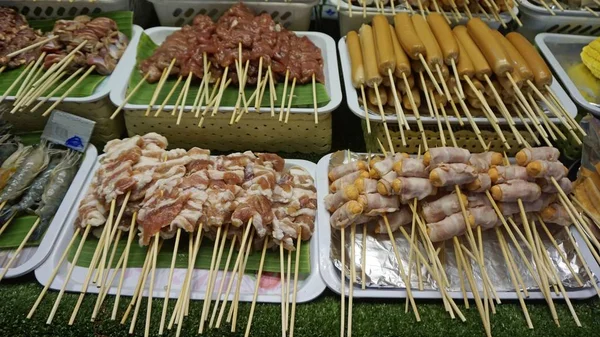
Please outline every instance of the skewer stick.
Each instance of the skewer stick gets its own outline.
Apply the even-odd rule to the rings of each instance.
[[[28,72],[35,62],[31,61],[25,68],[18,76],[15,80],[4,93],[0,98],[0,102],[1,104],[12,91],[21,80]]]
[[[522,122],[532,138],[533,138],[536,145],[540,146],[541,144],[540,140],[539,139],[535,133],[531,128],[529,124],[525,119],[520,110],[521,109],[514,104],[516,103],[512,103],[511,106],[513,110],[514,111],[515,111],[521,121]]]
[[[188,283],[190,276],[190,268],[192,265],[192,260],[194,252],[195,247],[195,243],[193,233],[192,231],[188,236],[188,264],[181,289],[177,298],[176,304],[174,310],[171,315],[167,329],[171,330],[174,324],[179,324],[180,311],[187,296],[187,289]],[[202,238],[201,232],[198,232],[199,236],[196,236],[196,240],[201,240]]]
[[[30,111],[34,112],[44,104],[51,98],[60,90],[69,83],[77,76],[83,71],[83,68],[79,68],[65,80],[63,81],[53,90],[37,103]],[[43,94],[48,89],[45,86],[40,89],[40,94]],[[66,73],[63,73],[55,79],[60,80]],[[33,99],[37,98],[35,93]]]
[[[21,84],[16,94],[15,93],[16,100],[14,104],[14,108],[11,111],[13,114],[21,105],[22,100],[24,95],[26,91],[30,84],[30,82],[35,80],[34,76],[33,76],[41,62],[45,57],[46,53],[44,51],[29,70],[24,80]]]
[[[258,273],[257,275],[254,293],[247,324],[245,335],[245,337],[249,337],[252,322],[257,299],[258,295],[258,291],[263,270],[266,251],[269,239],[268,235],[264,240],[259,267]],[[298,258],[296,268],[298,268]],[[292,329],[291,335],[293,335],[293,328]],[[293,321],[291,326],[293,327]],[[296,280],[297,282],[297,277]]]
[[[147,307],[145,327],[144,334],[145,337],[148,337],[150,332],[152,306],[152,304],[154,285],[156,270],[157,258],[159,245],[158,243],[160,238],[160,234],[158,232],[154,237],[154,243],[152,251],[152,266],[151,273],[149,290],[148,295]],[[141,303],[141,300],[138,302]]]
[[[545,87],[547,91],[550,96],[551,100],[561,111],[566,118],[571,124],[574,127],[579,130],[579,131],[584,137],[588,135],[587,134],[583,128],[581,126],[566,110],[566,109],[550,86],[546,85]]]
[[[506,250],[507,254],[506,253],[507,259],[507,265],[510,265],[512,269],[509,269],[509,273],[512,270],[516,280],[517,285],[519,287],[517,291],[523,291],[523,295],[528,298],[529,297],[529,293],[522,278],[513,256],[511,252],[508,244],[500,228],[499,227],[497,235],[500,242],[502,246]]]
[[[27,315],[27,319],[31,319],[37,308],[43,299],[49,288],[53,282],[57,275],[60,268],[66,258],[72,247],[75,241],[81,230],[81,227],[78,226],[73,234],[73,235],[66,248],[60,258],[50,277],[50,278],[38,297]]]
[[[163,86],[167,79],[170,75],[172,69],[176,61],[176,58],[173,58],[171,62],[167,68],[163,70],[162,76],[161,77],[155,89],[152,97],[150,101],[147,109],[145,113],[145,116],[149,116],[150,112],[152,109],[156,101]]]
[[[364,290],[366,289],[366,257],[367,235],[367,226],[363,224],[362,242],[361,255],[362,253],[361,264],[361,289]]]
[[[561,280],[558,275],[555,269],[550,267],[550,269],[563,297],[575,322],[578,327],[582,326],[579,319],[577,314],[570,300]],[[543,248],[543,244],[537,230],[537,226],[533,226],[534,235],[538,241],[541,248],[541,252],[545,260],[550,264],[551,262],[547,251]]]
[[[451,96],[447,86],[440,68],[439,64],[436,64],[436,70],[439,77],[439,79],[442,85],[443,91],[444,89],[444,95],[448,98],[446,99],[451,99]]]
[[[158,117],[161,112],[162,112],[164,108],[168,103],[175,91],[178,87],[181,82],[182,78],[182,76],[178,76],[178,77],[175,83],[159,107],[154,115],[154,117]]]
[[[263,94],[267,84],[268,74],[265,74],[262,81],[261,88],[254,91],[254,92],[250,97],[250,101],[257,95]],[[243,114],[240,113],[235,120],[236,123],[240,121],[243,115]],[[246,108],[245,107],[245,112],[248,113],[248,109]],[[256,111],[259,112],[261,111]]]
[[[440,87],[438,83],[429,66],[425,60],[423,55],[419,53],[419,58],[421,61],[423,65],[435,88],[439,95],[444,95],[444,93]]]
[[[151,246],[148,246],[147,252],[142,269],[135,288],[133,297],[132,298],[121,320],[120,324],[125,324],[131,311],[136,305],[136,301],[141,301],[140,297],[142,296],[144,284],[145,284],[145,280],[144,275],[147,275],[149,269],[151,264],[151,256],[150,252]]]
[[[513,12],[512,8],[509,7],[507,0],[503,0],[504,3],[507,8],[507,10],[514,21],[517,22],[517,23],[519,27],[523,27],[523,24],[516,14]],[[553,0],[555,1],[557,0]]]
[[[573,277],[580,287],[584,286],[582,281],[578,275],[576,274],[567,258],[559,247],[559,246],[551,232],[548,229],[545,223],[542,218],[538,215],[537,216],[538,220],[547,236],[550,241],[557,251],[559,255],[563,261],[567,266]]]
[[[312,79],[312,86],[313,98],[314,116],[315,120],[315,124],[318,124],[318,107],[317,103],[316,84],[316,80],[315,75],[313,72]]]
[[[64,99],[66,97],[90,74],[94,70],[96,66],[94,65],[93,65],[76,81],[73,85],[43,113],[42,116],[46,116],[58,106]]]
[[[367,133],[370,134],[371,134],[371,130],[370,115],[369,110],[367,106],[367,102],[364,87],[364,85],[360,85],[362,99],[363,107],[366,119],[367,129]],[[0,101],[1,103],[1,99]]]
[[[103,279],[103,274],[104,268],[106,264],[106,260],[108,256],[108,251],[110,247],[110,243],[112,242],[112,229],[115,210],[116,204],[116,199],[113,199],[111,203],[109,213],[108,220],[105,225],[103,232],[106,231],[106,236],[103,242],[103,247],[99,249],[101,249],[101,255],[100,264],[98,270],[93,279],[92,283],[97,283],[97,281]]]
[[[447,128],[450,135],[451,140],[454,147],[458,147],[458,145],[455,138],[454,133],[451,126],[447,116],[447,114],[443,105],[441,104],[440,103],[440,108],[444,117],[446,125]]]
[[[458,89],[460,93],[458,96],[459,99],[465,99],[465,95],[464,92],[460,78],[460,76],[458,72],[456,67],[456,63],[454,59],[451,59],[451,66],[454,74]],[[450,94],[448,97],[450,101]]]
[[[376,97],[381,119],[382,119],[384,125],[384,129],[390,150],[393,152],[393,145],[389,131],[382,104],[378,86],[375,82],[374,90],[375,88]],[[398,128],[401,129],[402,131],[402,128]]]
[[[442,14],[443,16],[446,20],[448,24],[452,24],[451,20],[448,18],[445,12],[440,10],[437,0],[433,0],[434,10],[435,8],[436,12]]]
[[[230,246],[228,255],[222,277],[221,281],[217,295],[216,300],[211,317],[209,327],[212,328],[214,324],[216,318],[216,314],[218,309],[221,296],[222,292],[223,292],[226,279],[226,276],[228,272],[235,245],[237,241],[235,237],[231,240],[231,244]],[[224,299],[224,301],[228,301],[227,296]]]
[[[291,250],[288,250],[287,255],[287,261],[286,282],[286,292],[285,299],[286,297],[285,311],[286,313],[285,328],[287,332],[289,329],[289,318],[287,317],[289,310],[290,298],[289,293],[290,295],[291,276],[291,272],[292,256]]]
[[[430,113],[430,117],[434,118],[435,117],[428,91],[426,88],[427,88],[427,86],[422,72],[419,72],[419,74],[421,82],[423,88],[425,88],[423,91],[426,101],[429,113]]]
[[[394,106],[400,129],[405,123],[403,116],[404,114],[402,110],[401,102],[398,97],[398,93],[397,92],[393,75],[391,69],[388,69],[388,73],[391,87],[392,95],[395,103]]]
[[[295,322],[296,310],[297,296],[297,292],[299,273],[300,255],[301,251],[302,239],[302,230],[298,231],[297,246],[295,257],[295,262],[294,281],[292,303],[292,307],[290,319],[290,332],[288,336],[293,337],[294,333]]]
[[[366,12],[367,8],[366,4],[366,0],[362,0],[362,7],[363,13],[362,11],[363,15],[363,18],[366,18]]]
[[[188,307],[191,294],[191,285],[195,263],[197,259],[198,252],[202,243],[202,233],[203,223],[201,222],[199,227],[197,231],[198,233],[195,240],[191,258],[189,261],[188,270],[186,276],[185,285],[180,296],[182,300],[179,307],[179,311],[173,314],[179,314],[178,319],[178,325],[176,335],[178,337],[181,333],[184,318],[187,314]]]
[[[288,122],[289,117],[291,108],[292,102],[294,95],[294,91],[296,83],[297,78],[294,78],[292,82],[292,86],[291,86],[289,98],[287,107],[285,119],[284,123],[287,124]]]
[[[99,294],[100,302],[100,308],[106,297],[119,271],[122,265],[125,258],[125,257],[122,253],[116,265],[108,283],[108,287],[103,288]]]
[[[171,288],[175,264],[177,259],[177,254],[181,233],[181,228],[178,228],[176,234],[173,252],[167,285],[166,294],[164,300],[163,307],[160,324],[159,329],[159,335],[162,335],[164,331],[164,328],[167,311]]]
[[[230,308],[230,312],[228,315],[228,320],[231,313],[232,317],[232,325],[231,332],[235,332],[237,325],[237,316],[239,308],[240,287],[243,280],[243,276],[245,275],[245,270],[247,262],[252,246],[253,239],[256,231],[252,227],[252,233],[248,242],[247,245],[242,263],[240,265],[238,272],[238,281],[236,285],[236,290],[234,300]]]
[[[509,124],[514,126],[516,124],[515,123],[503,102],[498,92],[493,84],[490,79],[489,76],[485,75],[485,79],[495,98],[497,102],[499,109],[503,114],[505,118],[508,122]]]
[[[573,136],[580,146],[581,145],[581,141],[578,137],[573,131],[571,124],[567,122],[564,118],[563,114],[555,107],[555,105],[550,102],[531,81],[526,81],[533,90],[538,98],[544,102],[547,107],[561,122]]]
[[[283,244],[281,241],[279,245],[280,257],[280,277],[281,299],[281,319],[282,337],[286,336],[286,323],[287,317],[285,303],[285,274],[284,253],[284,249]]]
[[[417,308],[416,304],[412,295],[411,285],[410,281],[406,277],[406,273],[405,273],[402,261],[400,258],[399,252],[388,220],[387,215],[384,214],[383,217],[386,227],[387,232],[394,251],[395,256],[397,260],[399,267],[400,274],[406,286],[407,297],[409,298],[415,317],[418,322],[420,321],[420,315]]]
[[[282,96],[281,108],[279,114],[279,122],[282,122],[283,120],[283,115],[286,102],[286,96],[288,83],[289,77],[289,68],[288,70],[287,68],[284,82],[284,86]],[[340,1],[342,0],[338,0]]]
[[[225,296],[217,319],[216,328],[219,328],[224,314],[224,311],[228,301],[233,282],[236,277],[236,272],[242,262],[243,257],[246,245],[246,240],[248,239],[248,235],[251,231],[252,221],[252,217],[248,223],[244,232],[244,234],[240,243],[241,244],[240,249],[236,258],[236,261],[232,270],[232,274],[230,278]],[[238,283],[242,281],[239,279]]]
[[[108,291],[108,289],[112,283],[112,280],[108,285],[107,282],[109,276],[109,272],[106,272],[105,276],[97,286],[100,288],[99,292],[100,296],[98,296],[94,310],[90,321],[94,321],[97,316],[99,310],[104,300],[104,296],[101,295],[106,291]],[[118,230],[114,245],[106,268],[110,269],[113,264],[114,259],[118,246],[118,244],[122,234],[122,230]],[[117,273],[119,267],[115,267],[113,275]],[[119,226],[115,226],[116,229]]]
[[[562,11],[564,11],[565,10],[563,6],[556,0],[551,0],[553,4],[557,7]]]
[[[464,5],[463,3],[463,8],[469,20],[473,18],[471,11],[469,8],[469,6],[465,3]]]
[[[180,106],[180,105],[182,102],[185,91],[185,81],[182,89],[177,97],[173,110],[171,112],[171,116],[175,116],[176,113]],[[183,79],[183,75],[179,75],[178,77],[178,81],[180,78]]]
[[[0,229],[0,235],[4,232],[9,225],[17,215],[16,211],[2,226]]]
[[[348,320],[347,333],[348,337],[352,337],[352,316],[353,294],[354,287],[356,280],[355,261],[356,257],[355,253],[356,237],[356,225],[352,223],[351,228],[351,240],[350,277],[349,288],[348,311]]]
[[[590,280],[594,280],[594,277],[590,270],[588,265],[584,258],[582,258],[582,254],[580,250],[578,245],[573,237],[569,228],[568,227],[564,227],[564,229],[568,236],[571,243],[575,250],[577,255],[590,279]],[[600,289],[597,284],[597,283],[593,281],[591,282],[597,293],[600,298]]]
[[[4,73],[4,71],[7,67],[8,66],[4,66],[0,67],[0,75],[3,71]]]
[[[448,100],[455,115],[455,116],[457,119],[460,126],[464,126],[464,122],[455,104],[454,99],[452,99],[452,98]],[[456,99],[459,100],[460,100],[460,98]],[[457,92],[456,89],[455,92]],[[455,89],[457,88],[452,88]]]
[[[184,86],[183,93],[183,100],[182,100],[177,120],[176,125],[180,124],[183,112],[187,103],[187,99],[190,87],[192,76],[192,72],[188,73],[188,77]]]
[[[417,241],[416,234],[416,218],[417,214],[413,212],[412,214],[411,235],[411,241],[415,242],[416,239]],[[410,282],[411,279],[412,273],[412,265],[414,256],[414,252],[411,248],[409,252],[408,267],[408,273],[407,278]],[[408,313],[409,306],[409,302],[408,298],[406,298],[405,307],[405,313]],[[417,201],[416,197],[413,201],[413,209],[414,207],[416,210]],[[420,272],[417,267],[416,271],[417,273],[421,273]],[[419,151],[420,153],[420,149],[419,147]]]
[[[468,266],[463,266],[462,263],[461,259],[459,257],[460,252],[459,251],[459,246],[455,244],[453,244],[456,263],[457,265],[457,271],[459,275],[459,280],[463,297],[465,307],[468,309],[469,307],[469,299],[468,299],[466,291],[464,278],[465,278],[463,270],[464,268],[468,268]]]
[[[3,271],[0,275],[0,281],[2,280],[17,258],[20,255],[21,251],[39,224],[42,218],[38,217],[29,231],[24,238],[21,243],[18,247],[13,253],[12,257],[11,258],[5,266]]]
[[[439,134],[441,136],[439,136],[442,146],[446,146],[446,141],[443,128],[442,129],[441,119],[437,108],[435,99],[433,93],[430,88],[429,92],[430,98],[432,101],[432,105],[434,110],[435,116],[437,122]]]
[[[128,102],[131,98],[139,89],[149,76],[148,72],[138,83],[131,91],[126,97],[125,99],[113,113],[110,117],[111,120],[113,120]]]
[[[33,84],[32,89],[36,88],[41,85],[55,73],[60,73],[65,70],[65,69],[70,63],[73,59],[75,54],[82,48],[86,45],[88,41],[84,40],[75,48],[67,55],[47,71],[46,71],[44,75]]]
[[[345,285],[346,281],[345,270],[346,269],[345,262],[346,247],[345,242],[345,227],[340,228],[341,240],[341,245],[340,249],[341,257],[341,275],[340,279],[341,287],[341,304],[340,327],[340,337],[345,337],[345,317],[346,313],[345,306],[345,295],[346,297]]]
[[[39,41],[19,50],[10,53],[5,56],[8,58],[12,58],[22,53],[38,47],[49,42],[59,37],[57,36],[52,36],[48,38],[40,41]]]
[[[260,92],[261,88],[262,72],[263,68],[263,57],[261,56],[259,60],[259,65],[257,81],[256,85],[256,89]],[[257,94],[255,98],[255,108],[258,113],[260,110],[260,105],[261,101],[260,100],[259,94]]]
[[[200,319],[200,324],[198,332],[200,334],[202,334],[204,329],[204,325],[209,308],[210,310],[210,305],[212,297],[211,285],[211,281],[215,272],[215,267],[218,271],[218,266],[215,266],[217,255],[218,255],[220,238],[221,234],[222,226],[219,226],[217,230],[216,238],[214,242],[213,252],[212,254],[211,263],[207,280],[208,280],[205,292],[205,297],[201,314]]]
[[[209,279],[210,283],[210,290],[209,292],[210,296],[209,301],[213,300],[212,299],[212,295],[214,291],[214,286],[220,267],[224,250],[228,235],[229,231],[229,225],[227,225],[224,232],[222,236],[221,242],[219,250],[215,264],[215,269],[213,274],[212,279]],[[207,311],[204,320],[208,322],[208,315],[210,311],[210,302],[207,307]],[[223,275],[224,278],[224,272]]]
[[[77,263],[80,254],[82,250],[90,230],[92,226],[87,225],[76,252],[68,271],[60,291],[56,299],[50,314],[49,315],[46,324],[51,324],[54,317],[59,306],[61,300],[63,296],[67,285],[71,277],[73,271]],[[50,282],[48,286],[52,283]]]

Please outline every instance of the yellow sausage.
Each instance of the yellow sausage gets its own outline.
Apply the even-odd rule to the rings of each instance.
[[[412,19],[413,25],[418,37],[422,41],[425,46],[426,52],[426,59],[429,66],[433,68],[437,65],[443,65],[443,58],[441,50],[429,26],[423,16],[419,14],[414,14],[411,19]]]
[[[417,109],[420,107],[421,103],[420,92],[418,89],[414,88],[411,91],[415,104],[415,105]],[[410,110],[412,110],[412,105],[410,104],[410,100],[408,95],[404,95],[402,99],[402,103],[405,109]]]
[[[396,61],[393,48],[389,25],[387,19],[384,15],[378,14],[380,15],[375,15],[372,21],[373,32],[375,40],[378,67],[380,74],[387,76],[389,71],[395,72]]]
[[[513,66],[509,60],[507,54],[491,33],[491,29],[480,18],[474,18],[468,21],[467,26],[468,33],[475,42],[485,57],[488,63],[492,68],[492,69],[497,76],[503,76],[513,70]]]
[[[368,25],[362,25],[359,31],[363,60],[365,68],[365,83],[370,87],[375,87],[375,84],[379,86],[382,82],[382,78],[379,72],[377,63],[377,59],[374,40],[372,27]]]
[[[402,78],[403,75],[407,76],[407,77],[411,75],[411,70],[410,61],[408,57],[400,45],[393,26],[389,25],[390,29],[391,38],[396,62],[396,66],[394,74],[397,78]]]
[[[467,53],[465,49],[457,38],[453,32],[453,37],[456,41],[459,48],[459,53],[458,57],[457,70],[462,80],[466,76],[472,78],[475,72],[473,64]]]
[[[544,60],[529,41],[519,33],[511,32],[506,37],[524,59],[534,75],[535,84],[538,89],[542,89],[547,85],[551,85],[553,80],[551,72]]]
[[[439,13],[430,13],[427,17],[427,21],[442,51],[445,64],[447,65],[451,65],[452,61],[458,62],[460,50],[458,45],[452,33],[452,31],[445,18]]]
[[[470,36],[465,26],[457,26],[452,30],[460,43],[464,48],[473,64],[475,72],[475,76],[479,79],[484,79],[486,75],[489,76],[492,74],[492,70],[486,59]]]
[[[518,51],[510,42],[507,38],[497,31],[492,31],[495,37],[496,37],[507,53],[513,64],[514,70],[521,78],[526,81],[529,80],[534,80],[534,76],[526,61],[523,57]]]
[[[426,56],[426,47],[417,34],[412,21],[408,13],[399,13],[394,16],[394,24],[397,36],[403,49],[412,60],[419,60],[419,55]]]
[[[364,69],[363,60],[359,37],[356,31],[351,31],[347,34],[346,41],[350,58],[352,73],[352,83],[355,88],[359,88],[365,84],[365,76]]]

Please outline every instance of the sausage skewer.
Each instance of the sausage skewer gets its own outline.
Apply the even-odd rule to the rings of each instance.
[[[414,24],[414,22],[407,13],[400,13],[394,16],[394,24],[396,31],[396,33],[402,47],[409,57],[414,60],[420,60],[428,74],[437,92],[441,95],[443,95],[442,89],[441,89],[432,73],[430,68],[424,57],[427,51],[426,46],[417,33]]]
[[[362,50],[364,66],[365,66],[365,83],[370,87],[374,88],[376,94],[378,106],[381,118],[384,125],[384,128],[389,147],[393,150],[393,145],[389,131],[382,104],[379,90],[379,86],[383,80],[379,72],[377,61],[377,57],[374,36],[371,26],[363,24],[359,30],[359,34]]]
[[[367,130],[368,134],[371,134],[371,129],[369,111],[367,107],[367,103],[364,86],[365,86],[365,80],[364,63],[359,36],[355,31],[351,31],[345,36],[351,63],[352,77],[352,83],[355,88],[360,88],[364,110],[367,123]],[[363,1],[363,5],[367,3]]]
[[[449,25],[440,14],[432,13],[427,17],[427,21],[440,47],[443,54],[444,61],[447,65],[452,67],[461,96],[458,96],[464,98],[464,94],[456,66],[456,64],[459,60],[460,49],[457,42],[452,33],[452,31]]]

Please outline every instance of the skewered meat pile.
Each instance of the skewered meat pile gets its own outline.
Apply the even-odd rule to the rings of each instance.
[[[284,78],[287,70],[290,79],[296,78],[298,83],[308,83],[314,74],[317,81],[324,83],[322,51],[306,37],[299,37],[274,22],[268,13],[257,15],[241,3],[231,7],[215,24],[208,16],[199,15],[194,18],[192,25],[187,25],[171,35],[159,46],[151,57],[143,61],[140,66],[141,73],[149,74],[148,82],[153,83],[159,80],[163,72],[175,57],[176,61],[169,75],[187,75],[191,73],[197,78],[204,78],[204,62],[211,62],[210,70],[212,82],[222,76],[225,68],[229,67],[228,76],[234,83],[238,83],[238,75],[234,65],[239,56],[239,45],[242,45],[242,65],[249,61],[247,83],[253,84],[257,83],[261,57],[264,75],[268,66],[272,67],[273,75],[278,79]],[[206,53],[207,60],[203,60]]]
[[[0,7],[0,66],[6,66],[9,68],[16,68],[22,65],[36,60],[41,53],[38,47],[11,58],[6,57],[8,54],[22,49],[43,39],[39,30],[35,30],[30,27],[25,17],[14,10],[10,8]]]
[[[197,148],[165,150],[168,144],[166,138],[155,133],[109,142],[105,148],[105,155],[89,189],[79,208],[79,216],[75,226],[95,226],[95,234],[106,223],[111,203],[121,206],[128,199],[124,217],[118,225],[124,230],[128,230],[133,216],[136,211],[141,245],[147,245],[153,235],[159,232],[162,238],[171,238],[179,227],[193,233],[202,222],[205,233],[212,233],[220,226],[231,225],[228,232],[233,236],[239,236],[250,218],[258,238],[272,237],[271,244],[283,244],[286,249],[294,250],[293,241],[301,230],[303,240],[308,240],[313,233],[316,210],[316,192],[313,180],[309,173],[300,168],[284,169],[284,159],[274,154],[245,152],[221,156],[210,156],[210,151]]]
[[[85,41],[87,41],[83,47],[75,54],[72,62],[70,63],[68,71],[72,72],[78,68],[96,65],[97,72],[103,75],[108,75],[112,73],[118,61],[123,54],[128,44],[128,39],[123,33],[119,31],[115,21],[105,17],[91,18],[85,15],[75,17],[73,20],[57,20],[53,29],[49,36],[54,35],[58,36],[58,39],[53,40],[42,46],[41,50],[47,53],[44,62],[44,67],[48,69],[54,64],[59,62],[78,46]]]
[[[464,192],[460,196],[466,208],[469,225],[489,229],[502,224],[485,193],[489,190],[504,217],[515,216],[514,222],[520,222],[518,200],[522,200],[528,218],[535,219],[535,214],[539,213],[544,221],[562,226],[570,225],[570,219],[566,211],[558,201],[556,188],[549,179],[555,178],[566,195],[570,193],[572,188],[571,182],[566,176],[567,169],[558,161],[559,151],[551,146],[521,150],[516,157],[517,165],[504,166],[500,153],[490,152],[476,154],[460,148],[433,148],[421,159],[409,158],[403,154],[395,154],[384,159],[374,158],[367,163],[363,161],[352,162],[332,168],[329,174],[331,194],[326,196],[325,205],[331,214],[330,225],[337,229],[355,224],[374,223],[376,232],[387,233],[387,227],[381,215],[386,214],[392,231],[412,223],[412,212],[407,204],[415,198],[420,201],[429,236],[432,242],[443,241],[466,233],[465,220],[461,211],[459,196],[454,191],[454,186],[458,185]]]

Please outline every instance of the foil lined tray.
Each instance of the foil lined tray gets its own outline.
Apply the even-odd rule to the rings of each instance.
[[[330,213],[325,209],[324,198],[329,192],[329,183],[327,175],[330,167],[352,160],[365,159],[366,155],[344,151],[327,155],[320,160],[317,167],[317,181],[319,230],[321,234],[319,242],[319,261],[321,273],[328,287],[337,293],[341,293],[341,267],[345,268],[345,277],[344,282],[349,282],[352,244],[350,227],[345,230],[345,246],[342,251],[340,230],[332,230],[329,224]],[[368,228],[366,240],[365,278],[367,286],[365,290],[361,289],[361,271],[363,249],[362,240],[362,225],[356,227],[356,232],[354,244],[355,252],[354,263],[357,277],[353,290],[354,298],[406,298],[406,286],[399,273],[398,264],[388,234],[375,234],[372,228]],[[542,229],[538,231],[550,260],[571,299],[580,299],[589,298],[596,295],[591,282],[598,282],[597,276],[590,280],[566,233],[561,227],[548,225],[561,251],[566,256],[570,266],[582,282],[581,286]],[[483,247],[486,272],[494,285],[500,299],[517,299],[495,230],[483,231]],[[443,264],[449,282],[448,293],[455,299],[463,298],[453,246],[451,242],[436,245],[436,249],[441,248],[440,260]],[[439,286],[422,265],[418,273],[413,262],[410,279],[412,294],[415,298],[441,298]],[[537,285],[507,234],[503,231],[506,240],[524,283],[529,292],[529,299],[544,299]],[[571,228],[575,241],[583,243],[578,246],[593,275],[600,275],[600,267],[576,230]],[[408,273],[408,264],[410,245],[399,231],[394,234],[396,243],[404,270]],[[472,269],[479,289],[481,289],[481,274],[476,262],[472,261]],[[527,249],[517,236],[518,241],[527,258],[535,269],[532,258]],[[473,298],[466,280],[467,297]],[[345,266],[341,264],[341,253],[345,254]],[[411,226],[404,226],[405,231],[410,235]],[[468,249],[470,247],[466,240],[460,240]],[[424,248],[420,245],[421,252],[426,256]],[[552,293],[555,299],[563,296]],[[346,295],[349,287],[346,283]],[[419,272],[422,278],[419,283]]]

